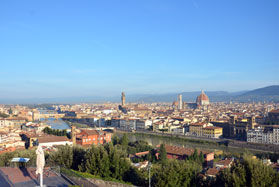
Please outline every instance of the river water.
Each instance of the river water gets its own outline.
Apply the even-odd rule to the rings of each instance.
[[[70,129],[70,126],[61,119],[56,119],[52,118],[46,119],[41,118],[41,120],[40,121],[47,124],[48,125],[50,125],[52,129],[60,129],[58,130]]]
[[[70,129],[70,126],[65,122],[61,119],[50,118],[46,119],[42,118],[39,120],[43,123],[47,123],[46,124],[51,126],[52,129],[60,129],[58,130]],[[45,114],[56,113],[56,111],[51,110],[39,109],[39,111],[41,114]]]

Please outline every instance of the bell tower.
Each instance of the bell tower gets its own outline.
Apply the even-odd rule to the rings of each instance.
[[[76,144],[76,126],[73,126],[72,124],[71,129],[72,141],[74,147]]]

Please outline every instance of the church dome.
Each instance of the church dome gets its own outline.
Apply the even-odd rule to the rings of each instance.
[[[208,105],[209,103],[209,98],[208,97],[204,92],[203,90],[202,93],[197,97],[196,101],[197,105]]]

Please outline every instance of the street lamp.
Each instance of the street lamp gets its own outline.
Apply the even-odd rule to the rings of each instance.
[[[149,187],[151,187],[151,181],[150,172],[152,165],[152,163],[150,161],[148,165],[149,175]]]

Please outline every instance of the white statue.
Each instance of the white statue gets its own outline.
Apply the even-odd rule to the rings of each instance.
[[[39,145],[36,151],[37,158],[36,162],[37,168],[36,170],[36,174],[40,174],[40,187],[43,187],[43,171],[45,164],[45,159],[44,152],[42,148],[43,147]]]

